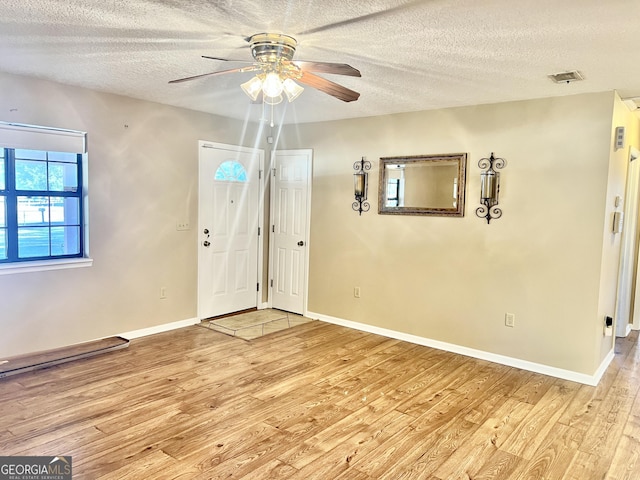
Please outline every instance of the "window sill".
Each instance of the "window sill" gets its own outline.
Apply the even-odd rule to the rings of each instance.
[[[70,258],[72,259],[49,260],[3,264],[0,265],[0,275],[4,275],[52,270],[86,267],[90,267],[93,263],[93,259],[89,258]]]

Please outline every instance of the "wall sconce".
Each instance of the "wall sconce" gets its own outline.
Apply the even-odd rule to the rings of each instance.
[[[366,202],[367,198],[368,182],[368,175],[367,171],[371,169],[371,162],[367,161],[364,156],[362,159],[354,163],[353,167],[355,171],[354,176],[354,191],[355,201],[352,205],[353,210],[358,211],[360,216],[363,211],[366,212],[370,210],[370,204]]]
[[[489,224],[491,219],[501,218],[502,214],[502,210],[497,207],[499,194],[500,182],[500,174],[494,170],[505,168],[506,162],[503,158],[495,158],[492,151],[490,158],[482,158],[478,163],[479,168],[486,169],[481,174],[481,188],[480,203],[483,205],[476,209],[476,215],[481,218],[485,218]]]

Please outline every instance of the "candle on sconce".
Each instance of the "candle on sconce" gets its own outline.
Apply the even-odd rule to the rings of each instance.
[[[356,197],[365,197],[365,179],[366,173],[361,171],[354,174],[354,193]]]
[[[496,187],[496,179],[495,172],[489,171],[481,173],[481,199],[484,200],[490,199],[495,199]]]

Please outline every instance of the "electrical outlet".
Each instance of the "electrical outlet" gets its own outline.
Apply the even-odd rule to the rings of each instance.
[[[505,316],[505,326],[510,327],[515,327],[515,314],[511,313],[506,313]]]
[[[166,299],[167,297],[166,287],[161,287],[160,290],[160,299]]]
[[[176,230],[181,231],[185,231],[190,229],[190,226],[188,221],[183,221],[181,222],[177,222],[176,226]]]
[[[354,297],[356,298],[360,298],[360,287],[354,287]]]

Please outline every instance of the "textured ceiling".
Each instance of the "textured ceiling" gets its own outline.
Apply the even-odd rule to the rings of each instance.
[[[347,63],[361,70],[362,78],[322,75],[362,94],[359,100],[348,104],[309,88],[287,108],[284,123],[319,121],[618,89],[622,98],[640,96],[640,64],[638,51],[640,0],[375,0],[350,2],[343,0],[274,0],[270,1],[222,0],[3,0],[0,4],[0,70],[241,119],[259,120],[262,106],[251,104],[238,85],[253,75],[249,73],[224,75],[169,85],[169,80],[230,68],[236,65],[200,58],[204,55],[252,60],[245,37],[262,32],[285,33],[297,38],[299,45],[294,59]],[[584,74],[585,82],[555,85],[546,75],[574,69]]]

